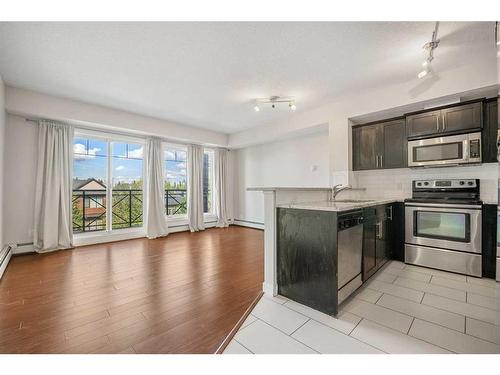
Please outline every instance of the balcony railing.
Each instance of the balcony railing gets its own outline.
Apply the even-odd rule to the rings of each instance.
[[[187,214],[187,189],[165,189],[165,204],[166,212],[168,216],[179,215],[183,215]]]
[[[78,233],[100,231],[106,230],[107,210],[106,191],[102,190],[73,190],[72,209],[73,207],[73,232]],[[141,227],[143,224],[143,194],[142,190],[129,189],[116,189],[112,191],[112,229],[119,229],[135,227]],[[187,193],[186,189],[165,189],[165,206],[166,214],[170,216],[175,215],[183,215],[187,214]]]

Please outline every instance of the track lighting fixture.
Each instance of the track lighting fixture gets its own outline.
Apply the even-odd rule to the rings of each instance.
[[[272,96],[268,98],[259,98],[255,99],[255,103],[254,108],[255,112],[259,112],[261,107],[268,104],[271,108],[275,109],[281,104],[288,104],[289,110],[293,112],[297,109],[295,102],[295,97],[288,97]]]
[[[440,41],[437,37],[438,32],[439,22],[436,22],[434,30],[432,36],[431,41],[426,43],[423,47],[427,52],[427,57],[422,64],[424,69],[418,73],[417,77],[420,79],[426,76],[430,73],[431,69],[431,63],[434,58],[433,54],[434,50],[438,47]]]

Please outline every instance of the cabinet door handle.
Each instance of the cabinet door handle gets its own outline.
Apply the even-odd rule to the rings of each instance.
[[[390,206],[388,207],[389,211],[388,219],[391,220],[393,219],[393,206]]]
[[[442,116],[442,131],[445,131],[446,128],[445,123],[445,116]]]
[[[382,226],[382,222],[380,221],[376,223],[376,236],[378,239],[382,239],[382,232],[381,228]]]
[[[383,168],[383,155],[380,155],[380,167]]]
[[[439,116],[440,115],[436,116],[436,130],[439,132],[440,129],[438,128],[440,127],[439,122]]]
[[[376,168],[379,168],[379,157],[380,156],[376,155]]]

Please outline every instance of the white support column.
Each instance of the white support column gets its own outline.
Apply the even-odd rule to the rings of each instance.
[[[278,289],[277,291],[276,260],[277,251],[276,246],[276,190],[271,191],[264,191],[264,222],[265,226],[264,237],[264,276],[263,289],[264,293],[271,295],[277,295]]]

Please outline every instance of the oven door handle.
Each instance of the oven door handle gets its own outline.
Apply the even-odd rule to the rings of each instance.
[[[453,209],[465,211],[472,211],[481,210],[483,206],[479,205],[475,205],[457,204],[444,204],[424,203],[405,203],[405,207],[420,208],[437,208],[442,209],[440,208],[449,209]]]

